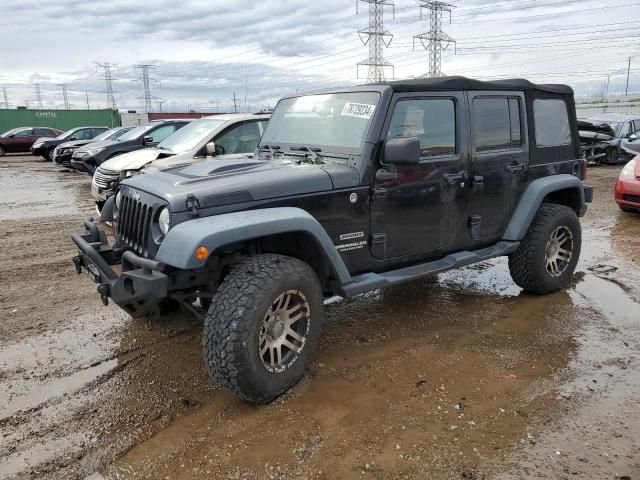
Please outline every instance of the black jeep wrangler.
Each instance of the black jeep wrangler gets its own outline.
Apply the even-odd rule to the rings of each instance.
[[[213,379],[247,400],[265,404],[298,382],[317,345],[323,320],[323,300],[334,295],[348,297],[495,257],[508,256],[512,279],[526,291],[545,295],[569,284],[581,251],[581,228],[578,218],[584,214],[593,191],[582,183],[586,165],[581,156],[572,89],[562,85],[536,85],[524,80],[485,82],[459,77],[451,77],[361,86],[318,94],[283,98],[276,107],[254,157],[229,160],[217,160],[176,167],[127,179],[105,206],[101,220],[113,222],[117,243],[110,245],[104,232],[90,219],[85,222],[85,232],[72,235],[80,253],[73,259],[78,271],[87,269],[106,305],[109,298],[135,318],[178,305],[204,318],[204,358]],[[120,264],[118,274],[111,267]]]

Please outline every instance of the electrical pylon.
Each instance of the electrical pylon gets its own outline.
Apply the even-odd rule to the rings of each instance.
[[[43,106],[41,91],[41,83],[37,82],[33,83],[35,90],[36,96],[36,100],[38,108],[42,110]]]
[[[9,109],[8,95],[7,91],[7,87],[3,87],[2,90],[3,90],[4,106],[5,109]]]
[[[152,112],[153,108],[152,104],[153,100],[158,98],[151,94],[151,83],[157,84],[159,82],[155,79],[150,77],[150,71],[155,70],[156,66],[149,64],[139,64],[134,66],[135,69],[140,71],[140,78],[133,82],[141,82],[143,86],[143,95],[136,98],[143,99],[145,113],[149,113]]]
[[[423,8],[429,10],[429,31],[413,37],[414,50],[416,40],[419,40],[428,53],[429,59],[429,64],[428,77],[438,77],[442,76],[442,52],[448,48],[450,44],[456,44],[455,40],[442,31],[442,24],[443,12],[448,12],[451,20],[451,10],[456,6],[449,3],[438,1],[416,0],[420,7],[421,17]]]
[[[70,109],[70,105],[68,99],[67,84],[58,84],[57,86],[61,87],[62,91],[63,101],[65,110],[69,110]]]
[[[367,83],[377,83],[385,80],[385,68],[391,68],[392,72],[394,67],[384,59],[383,51],[385,47],[389,47],[393,39],[393,35],[389,31],[384,28],[384,6],[391,6],[394,12],[395,18],[395,8],[394,3],[390,0],[356,0],[356,12],[359,2],[364,2],[369,4],[369,25],[367,29],[360,30],[358,34],[363,44],[369,47],[369,55],[368,59],[357,64],[357,75],[360,79],[360,66],[368,66]]]
[[[96,69],[102,69],[104,73],[104,80],[105,88],[104,92],[106,95],[108,108],[117,109],[117,106],[114,93],[113,86],[114,81],[112,70],[118,66],[112,63],[106,62],[100,63],[95,61]]]

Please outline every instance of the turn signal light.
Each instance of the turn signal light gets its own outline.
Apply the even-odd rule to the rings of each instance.
[[[203,246],[199,246],[195,251],[195,258],[202,261],[207,259],[209,255],[209,251],[207,247]]]

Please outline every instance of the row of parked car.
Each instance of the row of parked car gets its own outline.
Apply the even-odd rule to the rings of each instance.
[[[157,120],[137,127],[80,127],[64,132],[49,128],[36,128],[24,127],[12,130],[0,137],[0,156],[6,152],[22,152],[27,151],[51,161],[62,167],[91,175],[93,179],[91,189],[99,211],[105,202],[115,191],[121,180],[152,170],[190,163],[221,155],[230,156],[254,153],[270,115],[264,114],[229,114],[212,116],[196,120],[184,119]]]

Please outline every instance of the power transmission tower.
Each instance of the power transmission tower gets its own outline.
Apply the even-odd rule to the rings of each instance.
[[[7,87],[3,87],[2,89],[3,91],[4,103],[4,107],[5,109],[9,109],[9,104],[8,100]]]
[[[150,71],[154,71],[156,67],[154,65],[146,64],[140,64],[138,65],[134,65],[135,69],[140,71],[140,78],[133,82],[141,82],[143,86],[143,95],[137,98],[143,99],[144,105],[144,110],[146,114],[152,112],[152,101],[158,98],[151,94],[151,83],[157,84],[159,82],[155,79],[150,77]]]
[[[456,44],[455,40],[442,31],[443,17],[443,13],[448,12],[451,20],[451,10],[455,5],[439,1],[416,0],[420,7],[420,14],[422,19],[422,8],[429,10],[429,31],[413,37],[414,47],[415,50],[415,41],[419,40],[423,46],[428,51],[429,59],[429,70],[427,76],[432,78],[442,76],[442,52],[447,49],[450,44]]]
[[[112,69],[116,69],[117,65],[112,63],[106,62],[100,63],[95,61],[96,69],[102,69],[104,73],[105,92],[107,99],[107,108],[117,109],[116,101],[115,99],[113,87],[114,80],[113,77]]]
[[[42,109],[43,107],[42,97],[41,92],[41,83],[37,82],[33,83],[33,84],[35,88],[36,97],[36,101],[38,106],[38,108]]]
[[[89,92],[85,91],[85,96],[86,100],[87,110],[90,110],[90,106],[88,93]]]
[[[385,81],[385,68],[391,68],[393,73],[393,65],[384,60],[383,49],[389,47],[393,39],[393,35],[384,28],[384,6],[391,6],[393,10],[395,19],[395,8],[394,3],[390,0],[356,0],[356,11],[357,13],[359,1],[369,3],[369,25],[367,29],[360,30],[358,34],[363,44],[369,47],[369,55],[368,59],[357,64],[357,75],[359,79],[360,66],[368,66],[367,83],[374,83]]]
[[[63,101],[64,103],[64,107],[65,111],[70,109],[70,105],[68,99],[67,84],[58,84],[59,88],[60,86],[62,90]]]

